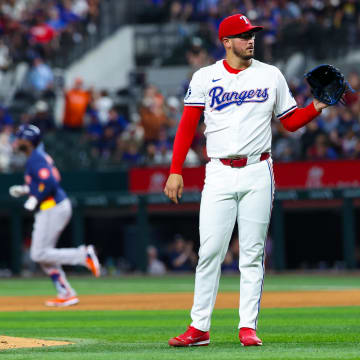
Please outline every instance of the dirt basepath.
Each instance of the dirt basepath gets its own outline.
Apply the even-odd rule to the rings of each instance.
[[[0,297],[0,311],[18,311],[73,310],[161,310],[184,309],[190,309],[193,301],[193,293],[163,293],[159,294],[122,294],[100,295],[84,295],[80,296],[80,302],[78,305],[65,308],[48,308],[44,306],[44,302],[49,298],[46,297],[31,296],[17,297]],[[321,306],[360,306],[360,290],[344,290],[340,291],[315,291],[281,292],[264,292],[261,304],[262,308],[302,307]],[[234,308],[238,308],[239,296],[237,292],[223,292],[218,295],[215,307],[221,309]]]

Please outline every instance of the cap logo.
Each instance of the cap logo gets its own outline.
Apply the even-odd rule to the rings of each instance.
[[[249,21],[247,17],[243,15],[241,16],[240,17],[241,21],[242,20],[247,24],[249,24]]]

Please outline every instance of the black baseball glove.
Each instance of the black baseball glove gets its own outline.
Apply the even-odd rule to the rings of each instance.
[[[336,105],[339,101],[344,104],[345,103],[343,96],[346,91],[354,91],[345,79],[343,74],[336,68],[331,65],[325,64],[316,67],[311,70],[304,75],[311,88],[311,92],[316,99],[325,104],[330,105]]]

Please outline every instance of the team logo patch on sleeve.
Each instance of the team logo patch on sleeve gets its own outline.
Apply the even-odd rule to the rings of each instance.
[[[192,90],[191,92],[191,88],[189,85],[189,87],[186,94],[184,99],[186,100],[191,96]]]
[[[49,169],[45,168],[43,168],[39,170],[38,175],[40,179],[45,180],[49,178],[50,177],[50,173]]]

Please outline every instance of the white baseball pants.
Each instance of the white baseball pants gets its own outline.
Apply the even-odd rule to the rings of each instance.
[[[272,164],[271,158],[240,168],[234,168],[222,164],[219,159],[212,159],[206,166],[206,174],[200,209],[200,238],[199,261],[196,269],[194,298],[194,302],[191,312],[192,326],[203,331],[209,331],[212,312],[214,307],[218,289],[222,263],[226,254],[236,220],[238,221],[239,246],[240,292],[240,303],[239,312],[240,318],[239,327],[248,327],[256,330],[264,277],[264,249],[271,213],[274,190],[274,182]]]
[[[70,220],[72,213],[71,203],[69,199],[65,199],[54,207],[43,211],[39,211],[35,214],[35,218],[32,235],[32,242],[30,250],[30,255],[33,261],[39,263],[42,268],[52,279],[57,290],[59,297],[75,296],[75,292],[68,282],[65,274],[60,265],[85,265],[86,255],[86,249],[83,245],[77,248],[65,248],[59,249],[55,247],[62,232]]]

